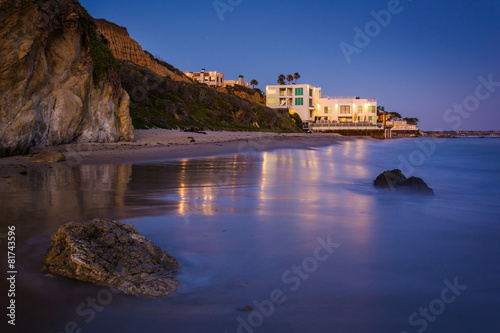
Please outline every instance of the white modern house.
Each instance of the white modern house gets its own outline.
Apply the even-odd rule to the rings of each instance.
[[[274,85],[266,86],[266,104],[269,108],[278,109],[287,109],[291,112],[294,112],[298,114],[304,122],[315,119],[317,106],[316,105],[321,95],[321,88],[315,87],[308,84],[295,84],[291,85]]]
[[[377,124],[377,99],[364,99],[354,96],[323,96],[318,101],[317,106],[316,119],[312,119],[320,122],[349,123],[368,123]]]
[[[377,99],[364,99],[354,96],[330,96],[322,95],[321,88],[312,86],[308,84],[293,84],[291,85],[272,85],[266,86],[267,106],[274,109],[288,109],[289,112],[299,114],[303,122],[348,123],[366,123],[377,124]]]
[[[208,72],[203,69],[199,72],[185,72],[186,76],[198,82],[207,84],[212,87],[222,87],[239,85],[249,87],[249,83],[244,81],[244,76],[242,75],[239,76],[238,80],[224,80],[224,74],[216,71],[210,71]]]
[[[229,86],[233,86],[238,85],[243,86],[248,88],[250,85],[249,83],[244,81],[244,76],[240,74],[238,80],[225,80],[224,83],[224,87]]]
[[[219,87],[224,86],[224,74],[221,73],[216,71],[212,71],[206,72],[205,69],[202,69],[201,72],[185,72],[185,75],[201,83],[204,83],[210,86],[215,87]]]

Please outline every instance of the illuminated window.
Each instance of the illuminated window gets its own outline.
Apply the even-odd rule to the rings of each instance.
[[[358,113],[362,113],[363,111],[363,107],[362,106],[358,106]]]
[[[324,107],[324,113],[326,114],[330,114],[332,112],[332,108],[331,106],[328,106]]]
[[[298,96],[302,96],[304,94],[303,89],[304,88],[295,88],[295,95]]]
[[[351,106],[349,105],[341,105],[340,108],[340,114],[350,114],[351,110]]]
[[[376,107],[374,106],[369,106],[368,109],[369,113],[376,113]]]
[[[296,106],[300,106],[304,105],[303,98],[296,98],[295,100],[295,104]]]
[[[276,88],[268,88],[268,94],[272,95],[276,94],[277,91]]]
[[[276,104],[276,98],[268,98],[267,100],[267,104]]]

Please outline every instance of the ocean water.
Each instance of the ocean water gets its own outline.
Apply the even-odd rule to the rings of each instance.
[[[330,146],[310,149],[283,149],[267,152],[127,165],[105,165],[59,166],[23,176],[0,180],[1,233],[14,224],[18,235],[17,328],[19,332],[315,332],[493,332],[500,332],[500,283],[500,140],[484,138],[435,141],[428,139],[371,140],[359,139]],[[179,289],[173,294],[162,298],[141,298],[112,293],[105,287],[45,275],[39,271],[52,234],[65,222],[89,220],[96,217],[111,218],[133,224],[140,232],[176,257],[182,266]],[[375,191],[371,183],[381,171],[400,167],[405,174],[423,178],[436,193],[434,198]],[[252,311],[236,310],[251,305]]]

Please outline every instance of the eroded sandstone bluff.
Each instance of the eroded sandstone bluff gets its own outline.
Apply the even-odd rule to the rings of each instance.
[[[27,153],[32,146],[41,145],[56,145],[74,141],[89,142],[115,142],[121,140],[134,140],[133,128],[129,112],[129,97],[126,91],[122,89],[117,75],[108,60],[103,38],[97,29],[93,20],[78,2],[73,0],[35,1],[29,0],[0,0],[0,60],[0,157]]]
[[[184,75],[181,71],[166,63],[163,65],[153,56],[149,53],[143,50],[139,43],[135,40],[131,38],[126,28],[104,19],[95,19],[95,22],[102,33],[108,42],[108,46],[116,58],[122,60],[128,60],[133,62],[138,65],[148,68],[152,70],[159,75],[164,76],[168,76],[172,79],[177,81],[192,82],[189,78]]]
[[[167,295],[175,290],[178,284],[174,277],[178,271],[179,265],[176,259],[140,234],[133,226],[114,221],[96,219],[87,223],[79,223],[71,222],[64,225],[52,236],[52,242],[45,258],[43,271],[53,274],[112,287],[127,294],[145,296],[158,296]]]

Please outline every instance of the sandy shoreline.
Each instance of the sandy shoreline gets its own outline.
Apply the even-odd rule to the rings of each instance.
[[[136,142],[104,143],[75,143],[64,145],[33,148],[29,155],[0,158],[0,174],[11,171],[51,165],[26,162],[28,158],[47,151],[55,151],[63,153],[67,161],[59,163],[71,166],[81,164],[121,164],[184,158],[203,157],[233,153],[241,153],[286,148],[309,149],[315,147],[330,145],[352,140],[352,137],[344,137],[334,134],[276,133],[254,132],[207,132],[203,134],[183,132],[176,130],[152,129],[154,130],[135,130]]]

